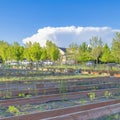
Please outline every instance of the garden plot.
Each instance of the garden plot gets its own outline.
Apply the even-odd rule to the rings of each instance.
[[[0,94],[1,96],[1,100],[5,100],[9,102],[11,100],[17,101],[16,97],[21,97],[21,103],[16,105],[12,104],[7,106],[1,105],[0,110],[0,116],[1,118],[14,116],[25,115],[30,114],[28,113],[34,114],[32,113],[47,111],[64,108],[80,105],[81,106],[87,104],[95,103],[105,101],[107,101],[111,99],[119,99],[120,97],[119,89],[120,80],[119,78],[109,77],[101,77],[99,78],[72,79],[68,79],[44,80],[24,81],[1,82],[0,85],[0,91],[3,92],[1,91],[5,92]],[[38,96],[42,96],[40,97],[46,96],[46,98],[42,100],[45,102],[40,102],[41,98],[37,99]],[[26,99],[27,103],[21,104],[23,99],[24,100]],[[52,95],[56,96],[55,100]],[[32,101],[29,104],[29,100],[34,100]],[[35,98],[37,102],[35,102],[34,98]],[[26,98],[27,96],[29,99]],[[78,93],[75,92],[80,92]],[[58,96],[61,95],[60,97]]]
[[[32,83],[32,81],[23,80],[25,81],[17,81],[1,82],[0,85],[0,97],[1,99],[5,98],[9,99],[11,98],[24,97],[28,96],[27,97],[33,96],[31,97],[38,95],[45,95],[54,94],[65,93],[74,92],[90,90],[96,90],[114,88],[119,88],[120,86],[120,79],[118,78],[101,77],[99,78],[94,78],[72,79],[68,79],[58,80],[60,79],[52,80],[41,80],[37,81],[35,79]]]
[[[94,119],[89,119],[92,120],[120,120],[120,113],[115,113],[111,114],[104,116]]]
[[[96,97],[94,92],[90,92],[89,95],[89,97],[87,98],[70,99],[66,99],[66,97],[67,96],[63,95],[63,99],[62,100],[58,100],[50,101],[45,103],[39,104],[35,103],[20,105],[12,105],[7,107],[1,106],[0,109],[0,118],[9,117],[13,116],[22,115],[38,112],[49,111],[49,110],[58,109],[70,107],[78,105],[86,105],[88,104],[100,102],[112,100],[118,98],[116,99],[120,98],[120,96],[112,96],[111,93],[107,92],[103,95],[105,96],[100,97]]]

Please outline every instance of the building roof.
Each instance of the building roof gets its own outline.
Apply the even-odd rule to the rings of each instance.
[[[58,48],[64,52],[66,52],[66,48],[58,47]]]
[[[58,47],[59,50],[61,55],[65,55],[66,53],[66,48]]]

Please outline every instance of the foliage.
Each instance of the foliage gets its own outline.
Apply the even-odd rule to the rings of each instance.
[[[107,44],[105,44],[102,50],[102,54],[100,60],[105,63],[109,62],[113,62],[113,57],[110,49]]]
[[[98,119],[103,120],[119,120],[119,114],[117,112],[116,114],[112,114],[108,115],[98,118]]]
[[[119,114],[115,114],[114,116],[115,120],[119,120]]]
[[[71,43],[68,49],[67,47],[67,56],[68,58],[66,59],[73,60],[75,62],[78,57],[79,51],[79,46],[76,44],[72,43],[72,45]]]
[[[59,86],[59,92],[62,93],[66,93],[67,87],[67,86],[66,82],[61,80]]]
[[[108,91],[105,91],[104,95],[107,99],[108,98],[112,96],[112,93]]]
[[[87,101],[83,98],[81,98],[80,101],[81,104],[85,104]]]
[[[17,115],[19,114],[19,110],[14,106],[9,106],[7,110],[7,112]]]
[[[49,60],[56,61],[59,57],[59,50],[57,46],[53,43],[51,41],[47,40],[46,45],[47,56]]]
[[[92,102],[95,98],[95,92],[92,92],[88,93],[90,99]]]
[[[116,62],[119,63],[120,63],[120,33],[117,32],[115,38],[113,38],[112,45],[112,53]]]
[[[46,60],[47,58],[47,52],[46,48],[42,48],[41,60]]]
[[[25,98],[29,98],[33,96],[31,94],[27,94],[25,97]]]
[[[8,54],[9,49],[8,51],[10,45],[6,42],[2,41],[0,41],[0,55],[3,61],[5,61],[9,58],[7,58]]]
[[[92,50],[91,51],[91,55],[92,59],[96,61],[97,64],[99,61],[100,56],[102,52],[102,41],[100,37],[99,39],[96,35],[94,38],[93,36],[90,40],[90,46]]]
[[[14,44],[12,45],[10,50],[11,53],[9,53],[9,55],[11,54],[11,57],[10,58],[14,60],[19,61],[19,60],[23,60],[23,51],[24,51],[24,47],[20,46],[17,42],[14,42]],[[12,58],[11,58],[12,57]]]
[[[66,98],[66,94],[65,94],[67,91],[67,85],[65,81],[61,80],[59,86],[59,91],[62,95],[62,101],[64,101],[68,98]]]
[[[91,50],[88,45],[84,42],[80,45],[79,50],[79,56],[78,61],[81,62],[85,62],[91,60],[90,52]]]
[[[40,60],[42,52],[42,47],[41,49],[40,44],[35,42],[35,43],[32,44],[30,43],[29,42],[25,49],[24,53],[24,57],[30,61],[30,60],[35,61],[36,61]]]
[[[25,94],[23,93],[19,93],[18,96],[21,97],[25,97]]]
[[[112,41],[112,45],[110,46],[109,46],[106,44],[103,45],[102,40],[102,39],[95,36],[90,39],[89,43],[84,42],[79,45],[74,43],[70,44],[66,51],[67,60],[73,61],[74,63],[81,62],[93,61],[93,60],[97,62],[95,63],[99,63],[99,61],[104,62],[102,63],[107,63],[111,62],[120,63],[120,33],[117,32],[115,36]],[[19,45],[16,41],[12,44],[10,44],[4,41],[0,41],[0,62],[13,61],[21,61],[25,59],[25,60],[39,62],[37,61],[46,60],[56,61],[59,59],[60,55],[59,50],[55,43],[54,43],[49,40],[47,40],[46,45],[47,46],[41,47],[39,43],[36,42],[34,43],[29,42],[24,46]]]

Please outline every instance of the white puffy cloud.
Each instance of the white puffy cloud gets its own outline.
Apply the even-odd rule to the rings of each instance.
[[[61,47],[68,47],[71,43],[75,43],[80,44],[83,42],[85,42],[89,43],[90,38],[94,37],[92,36],[97,36],[102,38],[103,43],[108,43],[110,45],[112,41],[112,37],[113,38],[116,31],[120,31],[120,30],[116,30],[109,27],[80,27],[71,26],[67,27],[45,27],[38,30],[38,32],[31,36],[23,39],[23,42],[24,44],[31,41],[32,43],[37,42],[38,42],[42,45],[40,46],[45,46],[46,42],[46,40],[50,40],[58,46]]]

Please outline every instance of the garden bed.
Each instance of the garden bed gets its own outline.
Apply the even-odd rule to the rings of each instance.
[[[12,105],[7,107],[3,107],[5,106],[0,107],[0,118],[8,117],[13,116],[19,115],[23,115],[37,112],[41,112],[55,109],[59,109],[63,108],[70,107],[78,105],[85,105],[93,103],[101,102],[111,100],[118,98],[120,98],[120,96],[105,96],[99,97],[91,96],[94,98],[88,97],[90,98],[86,98],[70,99],[66,99],[64,95],[62,100],[55,100],[40,104],[36,103],[27,104],[21,105],[14,105],[14,106]]]

